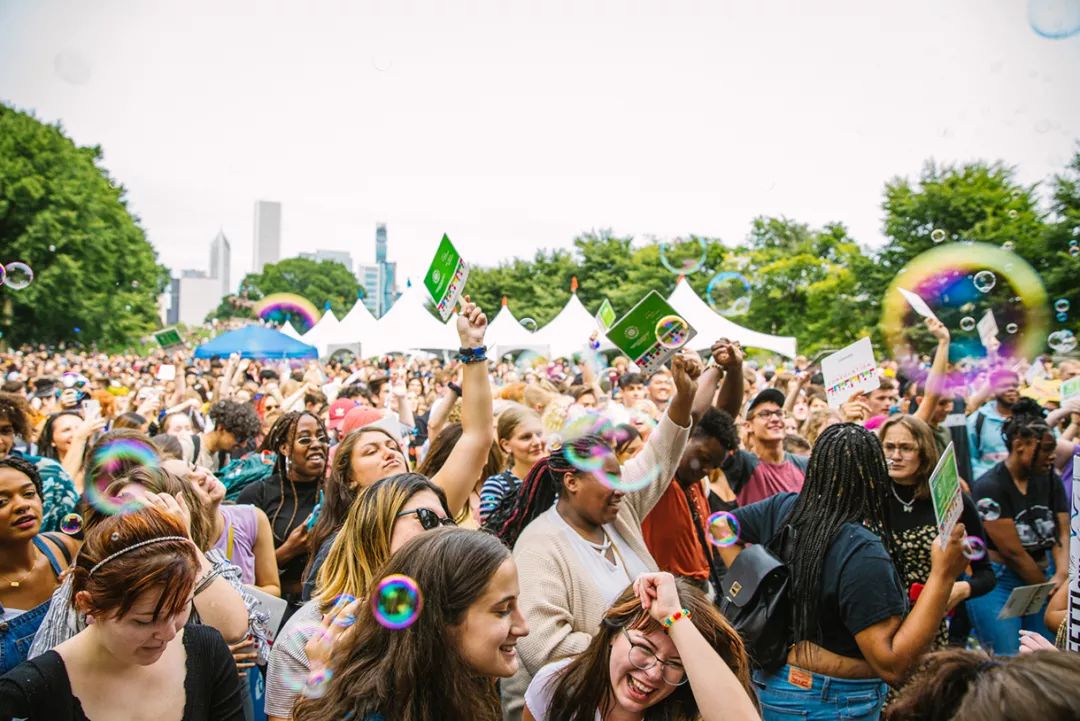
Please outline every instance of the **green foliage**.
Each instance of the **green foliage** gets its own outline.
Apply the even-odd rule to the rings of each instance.
[[[356,277],[342,264],[332,261],[319,261],[303,258],[289,258],[264,267],[262,273],[252,273],[245,276],[240,287],[242,296],[254,301],[274,293],[289,293],[301,296],[312,303],[323,313],[328,302],[339,319],[352,308],[358,297],[359,283]],[[227,296],[212,314],[211,318],[249,317],[250,313],[241,304],[238,308]],[[288,318],[297,330],[303,332],[307,325],[296,313],[285,313],[282,319]]]
[[[57,125],[48,125],[27,114],[0,103],[0,264],[19,260],[33,268],[34,282],[20,291],[0,285],[0,327],[8,344],[78,342],[117,349],[158,327],[157,298],[168,283],[168,270],[157,263],[157,255],[124,200],[125,190],[101,167],[102,153],[99,147],[77,147]]]

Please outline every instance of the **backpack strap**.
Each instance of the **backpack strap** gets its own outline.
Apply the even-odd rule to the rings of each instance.
[[[974,461],[981,459],[982,441],[982,431],[986,417],[980,410],[976,415],[975,424],[975,456]]]
[[[691,516],[697,539],[703,550],[708,565],[709,573],[708,577],[718,598],[721,593],[720,577],[716,565],[715,557],[712,546],[705,537],[704,524],[688,490],[680,485],[680,489],[686,499]]]

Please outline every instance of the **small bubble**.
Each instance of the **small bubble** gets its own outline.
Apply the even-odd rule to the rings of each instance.
[[[1002,249],[1008,251],[1013,251],[1015,246],[1013,241],[1005,241],[1002,245]]]
[[[707,526],[709,530],[709,541],[718,547],[726,547],[734,545],[739,539],[740,528],[738,520],[732,513],[720,511],[709,516],[707,520]]]
[[[983,270],[974,275],[973,282],[975,289],[983,293],[987,293],[991,291],[996,284],[996,277],[994,273],[988,270]]]
[[[303,696],[309,698],[320,698],[325,695],[329,681],[333,678],[333,674],[331,669],[326,668],[314,671],[309,674],[304,684],[302,691]]]
[[[1008,212],[1008,217],[1011,219],[1016,219],[1019,215],[1018,211],[1014,209],[1010,209]]]
[[[5,271],[4,285],[14,290],[21,290],[26,288],[34,281],[34,275],[32,269],[27,264],[16,261],[4,265]]]
[[[1058,312],[1056,316],[1057,321],[1063,323],[1068,320],[1068,314],[1063,312]]]
[[[1048,346],[1057,353],[1069,353],[1077,347],[1077,340],[1074,334],[1069,330],[1061,330],[1050,334],[1047,340]]]
[[[49,251],[51,252],[55,252],[56,250],[56,246],[51,244],[48,247]]]
[[[137,280],[133,280],[131,283],[131,287],[133,288],[137,288],[139,287],[139,283]]]
[[[1070,301],[1065,298],[1060,298],[1055,301],[1054,306],[1055,311],[1059,313],[1067,313],[1070,309]]]
[[[669,271],[678,275],[690,275],[700,270],[706,262],[707,250],[706,241],[702,238],[695,239],[680,239],[659,243],[659,258],[662,265]]]
[[[677,315],[670,315],[661,318],[657,323],[655,330],[656,341],[661,347],[669,349],[679,349],[689,341],[689,326],[687,322]]]
[[[995,521],[999,519],[1001,515],[1001,508],[998,502],[991,498],[982,498],[977,503],[977,509],[980,516],[983,521]]]
[[[975,319],[969,316],[966,316],[960,320],[960,328],[965,331],[972,331],[976,327],[976,323]]]
[[[1076,257],[1080,256],[1080,246],[1074,246],[1069,247],[1069,252],[1072,257]]]
[[[538,327],[537,321],[530,317],[525,317],[519,321],[522,326],[529,332],[535,332]]]
[[[946,234],[945,230],[941,229],[934,229],[931,233],[931,240],[935,243],[939,243],[943,242],[946,238]]]
[[[962,542],[962,553],[968,560],[975,561],[982,559],[986,556],[986,546],[982,539],[977,536],[966,536]]]
[[[410,577],[400,574],[394,574],[386,577],[380,582],[371,597],[371,601],[376,621],[385,627],[394,630],[404,629],[413,624],[418,618],[422,608],[422,596],[416,582]]]
[[[82,529],[82,516],[77,513],[69,513],[62,518],[60,525],[60,530],[67,535],[77,535]]]

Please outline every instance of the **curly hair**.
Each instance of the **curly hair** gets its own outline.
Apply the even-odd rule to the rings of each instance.
[[[39,472],[34,464],[19,456],[12,455],[4,458],[0,458],[0,468],[10,468],[27,476],[33,484],[39,497],[42,493],[42,480]]]
[[[1022,398],[1012,408],[1013,413],[1005,422],[1002,428],[1001,434],[1006,447],[1011,453],[1014,442],[1018,440],[1038,439],[1051,432],[1050,428],[1045,419],[1045,410],[1036,402],[1029,398]]]
[[[215,429],[231,433],[237,440],[241,442],[258,434],[261,429],[259,418],[253,407],[249,405],[226,400],[222,400],[214,404],[209,411],[209,417],[213,421]]]
[[[691,436],[712,438],[721,444],[725,449],[734,450],[739,448],[739,440],[738,431],[732,418],[726,411],[709,408],[695,424]]]
[[[6,418],[12,425],[16,435],[29,440],[31,428],[30,419],[30,410],[28,402],[22,395],[14,393],[0,392],[0,418]]]

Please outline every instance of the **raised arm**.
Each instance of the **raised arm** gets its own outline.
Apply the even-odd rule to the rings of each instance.
[[[702,721],[757,721],[761,718],[746,688],[718,652],[700,632],[691,619],[684,618],[673,623],[668,630],[668,634],[677,649]],[[644,610],[658,623],[684,608],[680,598],[674,577],[669,573],[644,573],[634,581],[634,589]],[[737,636],[732,629],[730,642],[737,644]]]
[[[925,323],[929,331],[938,341],[932,365],[926,381],[926,390],[923,399],[914,415],[922,421],[929,423],[937,403],[944,392],[950,342],[950,334],[948,328],[936,318],[927,318]]]
[[[467,504],[470,493],[480,478],[494,439],[492,398],[486,359],[464,364],[462,385],[462,434],[443,466],[431,480],[445,491],[450,512],[456,515]],[[464,305],[457,321],[457,328],[463,349],[483,349],[487,323],[486,315],[466,296]]]

